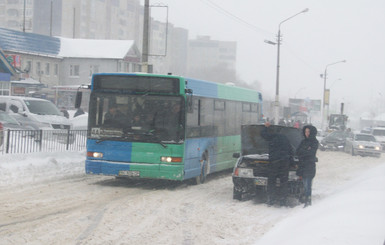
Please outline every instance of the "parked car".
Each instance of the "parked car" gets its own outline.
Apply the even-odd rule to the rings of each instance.
[[[379,142],[382,146],[383,150],[385,150],[385,127],[376,127],[372,128],[371,134],[376,138],[377,142]]]
[[[24,127],[14,118],[6,113],[7,112],[0,111],[0,146],[3,144],[4,140],[5,132],[7,129],[16,130],[23,130],[28,129]]]
[[[381,155],[382,148],[380,143],[376,141],[376,139],[373,135],[360,133],[356,133],[358,134],[353,134],[349,137],[346,139],[345,148],[345,152],[351,153],[352,155],[371,156],[380,157]]]
[[[233,157],[237,159],[232,176],[234,186],[233,189],[233,199],[241,200],[247,196],[256,196],[263,199],[265,197],[268,177],[269,165],[268,142],[261,137],[260,133],[265,126],[263,125],[243,125],[241,129],[241,153],[234,153]],[[289,173],[288,187],[289,191],[289,197],[292,197],[300,199],[303,194],[303,185],[301,180],[296,174],[296,166],[297,158],[293,156]],[[271,125],[270,129],[276,132],[279,132],[287,136],[293,148],[293,153],[303,139],[302,130],[290,127]],[[276,185],[279,185],[279,181],[277,181]]]
[[[371,134],[372,130],[372,128],[370,127],[366,127],[362,129],[361,129],[360,133],[362,133]]]
[[[16,113],[10,113],[9,115],[19,122],[24,128],[34,130],[44,129],[48,130],[53,129],[47,125],[47,124],[36,121],[24,115]]]
[[[319,149],[323,151],[327,150],[340,151],[344,150],[346,138],[351,134],[345,131],[334,131],[330,133],[320,141],[319,146],[320,146]]]
[[[70,129],[71,125],[69,121],[59,110],[53,103],[47,100],[43,99],[29,97],[13,96],[0,96],[0,108],[3,108],[5,112],[19,114],[29,118],[36,122],[52,129]]]

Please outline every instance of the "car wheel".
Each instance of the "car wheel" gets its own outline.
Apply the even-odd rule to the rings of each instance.
[[[241,201],[242,199],[242,192],[236,190],[235,185],[233,188],[233,199]]]
[[[351,150],[351,155],[354,156],[356,155],[354,151],[354,150],[353,146]]]

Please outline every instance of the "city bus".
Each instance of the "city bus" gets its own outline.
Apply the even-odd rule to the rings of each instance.
[[[258,123],[262,116],[262,94],[254,90],[172,75],[161,75],[141,73],[101,73],[92,75],[88,120],[87,154],[85,168],[86,174],[105,175],[143,179],[161,179],[182,181],[190,178],[198,184],[204,182],[208,174],[233,168],[234,164],[232,153],[240,151],[241,145],[240,132],[242,124],[253,124]],[[79,93],[76,103],[76,107],[80,106],[81,97]]]

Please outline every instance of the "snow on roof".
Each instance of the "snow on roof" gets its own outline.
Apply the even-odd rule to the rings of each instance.
[[[38,81],[31,78],[26,78],[25,80],[13,81],[11,81],[11,83],[15,83],[30,84],[40,84],[42,83]]]
[[[119,59],[123,59],[129,51],[133,48],[134,44],[134,40],[103,40],[81,39],[73,39],[60,37],[61,43],[60,51],[58,55],[62,57],[81,58],[96,58]]]

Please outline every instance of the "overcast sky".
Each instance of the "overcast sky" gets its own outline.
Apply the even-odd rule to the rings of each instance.
[[[308,7],[308,13],[303,13],[281,24],[282,43],[281,47],[280,92],[281,101],[286,101],[290,97],[317,99],[322,99],[324,82],[320,75],[325,69],[327,65],[344,59],[348,62],[329,66],[327,70],[328,76],[326,87],[331,89],[331,109],[338,108],[341,102],[345,102],[346,112],[350,114],[364,111],[385,112],[384,106],[385,102],[385,0],[263,0],[162,0],[158,1],[150,0],[150,4],[162,3],[169,6],[169,21],[177,27],[182,27],[188,29],[190,39],[194,39],[198,35],[209,35],[214,40],[237,41],[237,73],[240,79],[250,83],[257,80],[261,85],[264,97],[273,99],[275,94],[277,54],[277,46],[266,44],[264,40],[276,41],[279,23]],[[153,15],[158,20],[166,19],[160,13],[153,11]],[[369,110],[368,106],[374,107]]]

